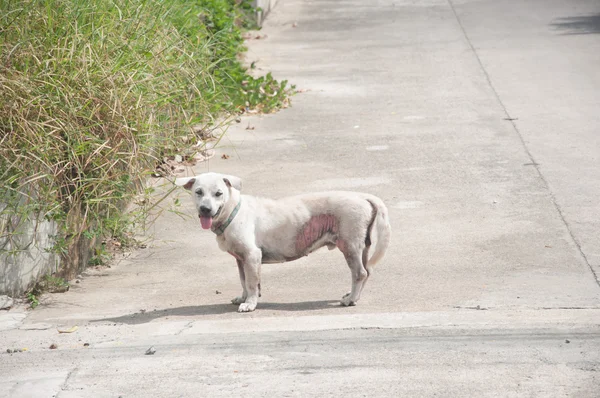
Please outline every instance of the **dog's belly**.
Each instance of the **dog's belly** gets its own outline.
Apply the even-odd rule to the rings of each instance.
[[[326,235],[310,246],[303,251],[298,253],[291,256],[281,253],[274,251],[270,251],[264,248],[261,248],[262,256],[262,264],[279,263],[293,261],[308,255],[314,251],[322,247],[327,246],[331,250],[336,247],[336,237],[332,235]]]
[[[311,217],[294,232],[296,233],[279,231],[279,238],[280,245],[272,244],[278,239],[270,239],[259,244],[262,254],[262,263],[279,263],[296,260],[324,246],[328,246],[331,250],[336,247],[338,238],[338,221],[336,217],[330,214],[318,214]],[[280,238],[285,235],[287,235],[283,243]]]
[[[262,261],[260,261],[264,264],[277,263],[281,263],[294,260],[300,257],[302,256],[300,256],[293,258],[289,258],[280,253],[271,252],[266,250],[263,248],[261,248],[262,254]]]

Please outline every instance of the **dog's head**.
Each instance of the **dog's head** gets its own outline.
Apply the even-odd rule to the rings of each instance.
[[[194,177],[178,178],[175,180],[176,185],[181,186],[194,193],[194,200],[203,229],[210,229],[212,225],[213,219],[218,218],[225,204],[229,201],[233,189],[241,191],[241,179],[234,176],[210,172],[198,175]]]

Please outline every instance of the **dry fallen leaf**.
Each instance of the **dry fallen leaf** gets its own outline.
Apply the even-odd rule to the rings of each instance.
[[[225,154],[224,154],[220,157],[223,159],[229,159],[230,157],[229,155]]]
[[[58,332],[61,333],[72,333],[78,330],[78,326],[74,326],[68,329],[58,329]]]

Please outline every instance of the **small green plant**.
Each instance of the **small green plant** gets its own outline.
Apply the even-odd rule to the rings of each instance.
[[[258,78],[251,78],[243,84],[242,96],[245,100],[245,104],[246,110],[255,110],[264,113],[269,113],[288,106],[289,96],[296,86],[287,87],[287,79],[279,82],[274,79],[270,72],[266,75]]]
[[[39,305],[39,302],[36,296],[33,292],[29,292],[27,295],[27,300],[29,301],[30,305],[31,308],[34,309]]]
[[[38,282],[26,293],[26,297],[29,302],[32,309],[35,309],[39,304],[39,298],[44,292],[55,293],[62,293],[68,291],[70,287],[69,283],[61,277],[54,275],[46,275]]]
[[[61,293],[69,290],[70,285],[66,280],[60,277],[53,275],[47,275],[39,282],[37,287],[38,291],[46,291],[52,293]]]
[[[93,266],[99,266],[104,265],[111,260],[112,257],[110,253],[106,251],[104,245],[101,246],[95,249],[94,254],[90,259],[88,262],[88,265]]]

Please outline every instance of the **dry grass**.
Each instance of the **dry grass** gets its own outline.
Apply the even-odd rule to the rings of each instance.
[[[217,118],[250,107],[273,107],[284,97],[285,83],[276,85],[282,89],[277,93],[248,100],[248,83],[258,91],[262,82],[248,77],[235,56],[242,48],[238,9],[232,0],[187,1],[183,0],[73,0],[13,1],[0,0],[0,192],[1,214],[0,249],[20,250],[10,245],[11,237],[22,222],[43,218],[57,221],[62,228],[51,250],[67,255],[75,241],[107,236],[123,238],[136,217],[122,211],[134,197],[151,193],[143,183],[164,155],[180,150],[194,133],[193,125],[211,126]],[[69,264],[78,268],[84,264]]]

